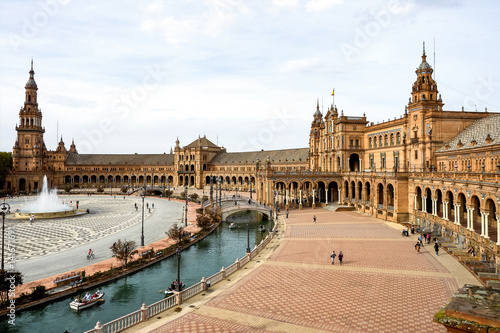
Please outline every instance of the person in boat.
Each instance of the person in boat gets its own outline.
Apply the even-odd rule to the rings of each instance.
[[[100,289],[97,289],[97,290],[93,296],[93,298],[98,297],[99,296],[101,292]]]
[[[177,280],[174,280],[170,286],[168,290],[170,291],[174,291],[176,290]]]
[[[86,294],[82,299],[83,302],[87,302],[91,300],[91,296],[89,292],[86,293]]]

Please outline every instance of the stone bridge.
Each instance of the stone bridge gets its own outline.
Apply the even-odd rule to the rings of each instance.
[[[237,196],[238,197],[222,197],[220,201],[221,203],[222,216],[222,220],[225,221],[229,216],[238,212],[248,211],[249,210],[258,212],[266,216],[270,219],[272,218],[272,207],[257,204],[253,199],[251,202],[249,198]],[[210,207],[211,203],[209,199],[202,204],[203,208]]]

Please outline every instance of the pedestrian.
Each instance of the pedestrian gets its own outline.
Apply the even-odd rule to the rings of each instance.
[[[330,256],[332,261],[332,265],[334,265],[334,262],[336,255],[335,251],[332,251],[332,254]]]
[[[152,207],[154,210],[154,203],[152,203]]]
[[[439,250],[439,246],[437,242],[434,244],[434,249],[436,253],[436,256],[438,256]]]
[[[313,219],[314,223],[316,223],[316,216],[314,214]]]
[[[287,209],[286,214],[286,218],[288,218],[289,213]]]
[[[340,265],[342,265],[343,255],[342,251],[341,250],[338,256],[338,260],[339,258]]]
[[[418,240],[417,243],[415,245],[415,250],[418,252],[420,252],[420,243]]]
[[[431,236],[430,232],[428,235],[427,233],[427,244],[430,244]]]
[[[420,246],[423,246],[423,237],[421,233],[418,238],[418,239]]]
[[[412,224],[411,230],[411,234],[414,234],[415,233],[415,229],[413,225]]]

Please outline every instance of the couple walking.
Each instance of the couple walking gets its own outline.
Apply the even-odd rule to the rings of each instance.
[[[332,254],[330,256],[332,261],[332,265],[334,265],[335,257],[336,259],[337,255],[334,250],[333,252],[332,250]],[[342,265],[343,255],[342,251],[340,251],[339,255],[338,253],[338,257],[340,264],[341,265]]]

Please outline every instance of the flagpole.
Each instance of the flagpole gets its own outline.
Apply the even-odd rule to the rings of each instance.
[[[332,94],[332,99],[333,107],[331,108],[335,109],[335,105],[334,100],[335,96],[334,95],[334,89],[333,87]]]

